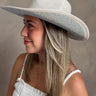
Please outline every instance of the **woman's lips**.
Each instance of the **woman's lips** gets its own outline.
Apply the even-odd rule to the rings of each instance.
[[[25,39],[24,44],[27,44],[33,42],[31,41],[26,41]]]

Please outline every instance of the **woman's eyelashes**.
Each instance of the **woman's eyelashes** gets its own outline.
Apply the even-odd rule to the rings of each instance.
[[[32,28],[34,26],[32,24],[28,23],[28,28]]]
[[[27,28],[32,28],[34,26],[32,24],[23,22],[26,27],[27,25]]]

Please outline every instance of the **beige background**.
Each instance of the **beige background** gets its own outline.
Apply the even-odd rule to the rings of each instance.
[[[89,95],[90,96],[96,96],[96,75],[95,77],[96,71],[96,67],[95,63],[96,57],[96,44],[95,46],[96,38],[96,0],[69,0],[72,6],[72,14],[73,14],[82,19],[88,25],[90,32],[90,36],[89,40],[85,41],[80,41],[70,40],[70,48],[72,56],[73,61],[76,66],[82,71],[82,75],[84,79]],[[17,56],[21,53],[26,52],[25,47],[23,43],[23,37],[20,36],[20,32],[23,26],[22,19],[24,19],[13,14],[0,9],[0,63],[0,96],[6,96],[8,84],[10,79],[12,68]],[[0,0],[0,5],[15,5],[27,7],[31,0]],[[17,3],[18,2],[20,3]]]

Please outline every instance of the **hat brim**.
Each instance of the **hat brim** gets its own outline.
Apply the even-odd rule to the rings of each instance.
[[[68,35],[71,39],[80,40],[85,40],[89,38],[89,30],[86,24],[79,18],[73,15],[62,11],[46,9],[29,8],[25,8],[10,6],[1,6],[0,8],[1,8],[15,14],[23,17],[24,15],[28,15],[40,18],[41,19],[49,22],[62,28],[68,31]]]

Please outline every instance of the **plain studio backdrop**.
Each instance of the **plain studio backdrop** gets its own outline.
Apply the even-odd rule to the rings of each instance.
[[[96,69],[96,48],[96,0],[69,0],[72,6],[72,14],[73,14],[80,18],[88,25],[90,32],[90,36],[89,40],[83,41],[70,40],[70,45],[71,55],[73,62],[82,72],[83,73],[81,73],[84,79],[85,84],[87,88],[89,96],[96,96],[96,75],[95,77]],[[8,12],[1,9],[0,10],[0,96],[6,96],[7,92],[7,90],[10,78],[13,65],[18,55],[22,53],[26,52],[25,47],[23,41],[23,37],[20,36],[20,32],[23,26],[23,18],[20,17]],[[30,3],[31,0],[0,0],[0,5],[14,5],[18,6],[27,7]]]

